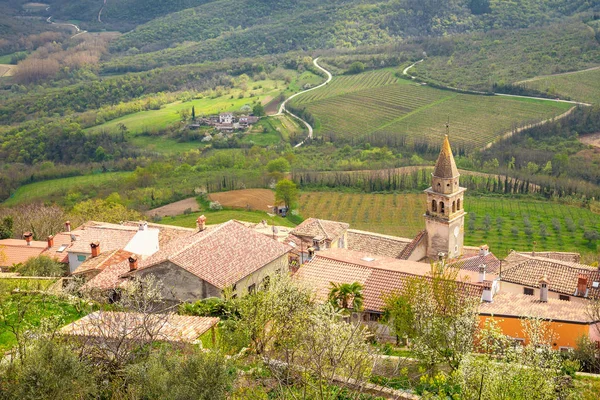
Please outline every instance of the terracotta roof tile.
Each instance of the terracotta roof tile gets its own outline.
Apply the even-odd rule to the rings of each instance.
[[[370,258],[366,254],[345,250],[328,250],[318,252],[312,260],[300,267],[295,277],[300,280],[315,288],[317,298],[321,301],[326,301],[332,283],[349,283],[358,282],[363,285],[364,310],[381,312],[384,305],[384,296],[395,291],[401,291],[408,280],[418,275],[428,280],[431,269],[429,264],[383,257],[378,257],[371,261],[365,261]],[[464,282],[459,282],[462,291],[467,295],[481,298],[483,286]]]
[[[593,288],[593,282],[600,282],[600,271],[596,268],[586,265],[537,257],[528,256],[514,252],[511,252],[506,258],[503,265],[502,280],[531,287],[539,287],[539,281],[542,276],[547,276],[550,282],[549,290],[555,292],[566,294],[573,296],[582,296],[582,294],[576,293],[579,275],[581,274],[587,278],[588,297],[594,297],[600,295],[600,288]]]
[[[477,272],[479,271],[479,267],[482,263],[486,265],[486,273],[498,274],[500,270],[500,266],[501,262],[493,253],[489,253],[485,256],[476,255],[469,257],[465,257],[458,259],[450,260],[449,264],[457,266],[463,270],[467,270]]]
[[[54,246],[45,250],[42,254],[55,259],[63,263],[68,263],[68,248],[71,244],[71,238],[70,234],[66,233],[59,233],[54,236]],[[62,251],[58,251],[62,248]]]
[[[547,302],[541,302],[538,297],[506,292],[499,292],[493,298],[493,302],[489,303],[485,302],[480,305],[479,312],[483,315],[505,316],[520,317],[539,317],[547,320],[576,322],[583,323],[590,323],[594,322],[589,317],[587,311],[588,304],[584,302],[566,301],[549,298]]]
[[[118,263],[114,263],[107,266],[95,276],[84,284],[82,288],[84,290],[98,290],[103,291],[117,288],[123,281],[122,276],[130,271],[129,260],[125,260]]]
[[[294,235],[314,238],[317,237],[321,237],[328,240],[334,240],[341,236],[348,228],[349,224],[341,222],[312,218],[308,218],[295,228],[292,232]]]
[[[100,242],[100,248],[102,252],[115,250],[125,248],[138,231],[138,228],[112,224],[102,224],[100,225],[90,226],[70,232],[78,239],[69,247],[69,252],[84,253],[91,254],[90,242]]]
[[[448,137],[446,134],[443,145],[436,163],[433,175],[440,178],[446,178],[448,179],[458,177],[459,173],[455,163]]]
[[[153,333],[154,341],[193,343],[203,334],[218,323],[219,318],[188,316],[182,316],[173,314],[167,315],[146,315],[137,313],[96,311],[62,328],[60,332],[65,335],[85,337],[120,338],[125,332],[128,340],[149,340],[149,335],[144,327],[150,326],[157,331]],[[156,320],[148,325],[147,320]]]
[[[417,247],[419,243],[423,240],[426,240],[427,236],[427,232],[428,231],[424,230],[420,232],[415,236],[415,237],[406,247],[403,251],[399,258],[406,260],[411,256],[413,252]]]
[[[373,254],[395,258],[399,258],[403,251],[410,242],[410,239],[403,238],[356,230],[350,229],[347,232],[347,237],[348,241],[347,246],[349,250],[365,252],[369,252]]]
[[[39,256],[47,246],[47,242],[36,241],[32,241],[29,247],[25,241],[26,240],[8,239],[0,240],[0,266],[12,266],[13,264],[24,263],[30,258]]]
[[[187,237],[194,234],[198,230],[191,228],[187,228],[175,226],[152,223],[146,222],[148,228],[153,229],[159,229],[159,244],[160,248],[161,248],[171,241],[176,240]],[[123,223],[124,226],[133,227],[139,227],[139,222],[131,221],[127,221]]]
[[[108,267],[112,265],[121,263],[129,258],[133,253],[121,249],[110,251],[101,253],[98,257],[91,257],[78,266],[72,275],[78,275],[94,273],[98,273],[104,270]]]
[[[555,260],[576,263],[580,263],[581,259],[581,255],[579,253],[569,252],[550,252],[552,251],[539,252],[519,252],[520,254],[542,258],[547,258]]]
[[[160,251],[140,262],[138,270],[142,270],[169,261],[217,287],[222,289],[233,284],[278,258],[289,252],[291,248],[249,228],[236,221],[232,220],[222,224],[179,240],[173,241]]]

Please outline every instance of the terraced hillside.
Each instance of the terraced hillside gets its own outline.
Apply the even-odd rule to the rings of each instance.
[[[291,104],[296,107],[304,108],[314,116],[317,122],[317,133],[336,141],[364,141],[373,144],[389,144],[397,141],[399,137],[406,137],[407,141],[438,139],[444,132],[447,119],[451,119],[453,143],[464,148],[481,147],[515,127],[551,118],[567,111],[571,105],[547,101],[464,94],[432,88],[396,78],[391,70],[380,70],[357,75],[336,77],[327,87],[297,97]]]
[[[564,97],[568,97],[574,100],[595,104],[600,104],[600,67],[594,69],[562,74],[538,77],[533,79],[521,82],[522,85],[553,95]]]

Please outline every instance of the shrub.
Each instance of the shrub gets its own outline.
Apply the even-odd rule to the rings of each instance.
[[[57,277],[65,275],[66,269],[65,265],[47,256],[40,256],[31,258],[17,268],[16,271],[23,276]]]
[[[213,201],[215,202],[210,202],[209,206],[210,210],[217,211],[222,210],[223,208],[223,206],[217,201]]]

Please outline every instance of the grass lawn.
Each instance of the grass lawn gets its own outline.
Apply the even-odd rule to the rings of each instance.
[[[172,217],[164,217],[159,223],[168,225],[172,225],[192,228],[196,228],[196,221],[199,216],[204,214],[207,218],[207,225],[218,224],[234,219],[247,222],[258,223],[265,220],[271,225],[293,227],[296,225],[287,219],[277,216],[271,217],[266,212],[258,211],[251,211],[232,209],[225,209],[220,211],[204,211]]]
[[[377,145],[387,144],[390,140],[404,135],[409,143],[426,139],[438,142],[445,132],[445,125],[449,115],[451,119],[451,132],[455,146],[470,148],[482,147],[512,129],[514,125],[536,122],[562,114],[572,105],[541,100],[506,98],[495,96],[471,95],[437,89],[396,78],[392,70],[386,69],[359,74],[336,77],[325,87],[299,96],[292,101],[293,105],[306,108],[316,119],[317,133],[326,137],[350,140],[361,140]]]
[[[14,53],[12,54],[11,54],[0,56],[0,64],[10,64],[12,57]]]
[[[465,245],[476,246],[487,243],[495,254],[500,257],[505,257],[511,249],[527,251],[532,250],[536,241],[535,250],[573,251],[588,254],[596,253],[596,245],[589,245],[583,235],[586,230],[600,230],[600,216],[584,208],[547,201],[520,198],[492,197],[466,197],[464,207],[468,213],[465,224]],[[424,194],[371,194],[328,192],[305,192],[300,195],[300,213],[305,218],[314,217],[348,222],[352,228],[411,238],[425,227],[423,216],[426,198]]]
[[[133,172],[112,172],[57,179],[32,183],[19,187],[3,204],[6,206],[14,206],[23,203],[29,203],[37,201],[45,202],[54,200],[63,197],[70,192],[79,192],[88,194],[94,198],[94,193],[102,189],[117,187],[117,183],[131,176]]]
[[[254,103],[258,101],[266,103],[273,97],[278,95],[285,86],[284,81],[264,80],[262,81],[248,82],[248,88],[245,92],[240,89],[231,89],[220,96],[212,98],[208,97],[184,102],[180,101],[168,104],[157,110],[143,111],[127,115],[87,129],[88,132],[105,130],[110,131],[116,131],[119,124],[124,124],[130,133],[155,132],[180,122],[181,118],[179,113],[182,109],[190,111],[193,106],[197,116],[216,114],[227,111],[236,111],[246,104],[252,107]],[[239,98],[239,95],[245,93],[244,98]]]
[[[595,70],[581,71],[580,72],[557,75],[544,76],[525,81],[521,83],[522,85],[560,97],[568,96],[571,99],[594,104],[600,104],[600,68]]]
[[[40,294],[23,294],[9,295],[5,294],[0,296],[1,307],[5,309],[10,324],[16,323],[24,329],[30,330],[32,328],[39,326],[42,319],[50,317],[56,317],[61,318],[61,325],[67,324],[84,316],[84,314],[77,311],[74,306],[53,296]],[[3,321],[0,321],[0,353],[10,349],[17,343],[14,335]],[[20,310],[23,316],[21,322],[17,322],[17,314]],[[16,302],[22,303],[22,307],[17,307]]]
[[[0,297],[9,293],[13,290],[18,288],[20,290],[45,290],[57,281],[53,279],[14,279],[0,278]]]

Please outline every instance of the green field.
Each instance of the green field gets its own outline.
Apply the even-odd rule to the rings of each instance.
[[[124,124],[130,133],[134,134],[144,132],[156,132],[181,121],[180,111],[186,109],[190,111],[193,106],[197,116],[216,114],[227,111],[236,111],[245,105],[252,106],[257,101],[264,103],[268,102],[272,97],[276,97],[285,87],[284,81],[265,80],[248,82],[248,89],[244,92],[240,89],[231,89],[216,97],[206,97],[185,102],[176,102],[168,104],[157,110],[143,111],[127,115],[87,129],[88,132],[109,131],[117,131],[119,124]],[[239,98],[240,93],[245,93],[245,98]]]
[[[600,216],[580,207],[564,205],[548,201],[494,197],[468,197],[465,201],[465,210],[469,213],[466,218],[465,241],[467,245],[476,246],[487,243],[497,256],[502,257],[507,255],[510,249],[523,250],[533,250],[533,242],[537,242],[536,250],[574,251],[584,253],[595,253],[595,245],[590,246],[583,236],[586,230],[600,230]],[[411,238],[424,227],[425,195],[419,194],[370,194],[323,192],[310,192],[300,195],[300,211],[304,218],[313,217],[343,221],[349,223],[352,228]],[[542,236],[543,224],[547,236]],[[561,230],[556,231],[554,224]]]
[[[556,75],[544,76],[521,82],[522,85],[563,98],[567,96],[573,100],[595,104],[600,104],[600,68],[582,71],[579,72]]]
[[[396,78],[391,70],[380,70],[356,75],[336,77],[326,87],[299,96],[293,100],[293,106],[304,107],[318,120],[317,133],[327,136],[354,140],[359,139],[378,144],[390,138],[406,135],[409,141],[424,138],[437,141],[445,131],[445,125],[449,116],[451,121],[451,134],[457,146],[470,148],[483,146],[510,130],[516,125],[540,121],[561,114],[569,109],[571,105],[540,100],[507,98],[464,94],[432,88]]]
[[[57,179],[29,184],[20,187],[2,204],[6,206],[14,206],[23,203],[29,203],[37,201],[42,202],[47,202],[61,198],[71,192],[81,192],[92,196],[100,190],[117,186],[117,182],[132,176],[132,172],[114,172]]]
[[[205,211],[172,217],[164,217],[159,223],[168,225],[183,226],[181,227],[195,228],[197,218],[201,215],[207,215],[207,222],[209,225],[222,223],[234,219],[247,222],[258,223],[265,220],[271,225],[294,227],[295,225],[287,219],[277,216],[271,217],[265,212],[258,211],[230,210],[225,209],[220,211]]]

